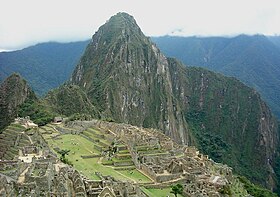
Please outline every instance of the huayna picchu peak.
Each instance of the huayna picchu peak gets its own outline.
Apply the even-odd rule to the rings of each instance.
[[[166,131],[170,131],[168,134],[178,141],[187,142],[188,138],[182,131],[186,129],[183,124],[174,124],[176,119],[184,123],[183,114],[177,114],[173,105],[174,103],[172,96],[171,77],[169,71],[167,58],[164,57],[148,38],[146,38],[132,17],[126,14],[120,13],[110,19],[105,25],[101,26],[92,39],[72,76],[72,82],[78,85],[85,90],[95,106],[96,106],[104,117],[111,117],[116,121],[124,122],[147,127],[153,127],[160,128]],[[124,28],[116,27],[120,22]]]
[[[106,192],[110,196],[158,196],[151,191],[164,190],[171,187],[173,193],[189,196],[253,196],[260,193],[264,196],[275,196],[271,192],[253,185],[250,181],[263,186],[270,190],[277,189],[279,177],[276,171],[279,144],[278,123],[265,103],[254,89],[248,87],[236,79],[212,72],[205,69],[186,66],[174,58],[166,57],[149,38],[145,36],[133,17],[126,13],[118,13],[101,26],[93,36],[80,60],[75,68],[69,81],[48,93],[39,103],[48,118],[51,112],[56,118],[49,124],[44,123],[38,128],[23,128],[17,125],[26,119],[18,119],[0,134],[0,140],[5,141],[7,136],[17,139],[16,143],[9,142],[13,151],[6,151],[0,158],[15,158],[18,150],[23,158],[21,163],[14,162],[11,168],[20,170],[10,173],[17,183],[12,186],[7,186],[5,191],[20,191],[25,194],[28,189],[33,188],[36,195],[43,180],[45,184],[43,194],[59,194],[67,196],[105,196]],[[21,105],[20,112],[26,117],[34,103]],[[34,162],[25,169],[25,160],[32,153]],[[29,182],[24,185],[24,181],[33,182],[31,187]],[[40,148],[36,147],[35,140]],[[21,138],[25,138],[21,144]],[[7,165],[3,164],[7,171]]]

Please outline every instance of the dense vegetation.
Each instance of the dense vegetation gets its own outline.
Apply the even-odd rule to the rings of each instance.
[[[248,36],[242,35],[234,38],[212,37],[207,38],[189,37],[157,37],[152,38],[166,55],[180,59],[187,65],[203,66],[228,75],[237,77],[248,85],[258,90],[270,106],[275,114],[280,118],[280,109],[278,101],[280,93],[279,87],[279,58],[280,41],[279,36],[271,36],[266,38],[262,36]],[[77,63],[85,48],[89,41],[82,42],[63,43],[45,43],[14,52],[4,52],[0,53],[0,82],[13,72],[18,72],[26,79],[38,95],[43,95],[51,89],[57,87],[68,79],[74,67]],[[108,36],[107,40],[114,37]]]
[[[66,81],[69,77],[74,67],[77,63],[85,48],[89,41],[82,41],[84,42],[64,43],[52,43],[54,42],[39,44],[21,50],[10,52],[0,52],[0,81],[2,81],[14,72],[20,73],[28,82],[37,95],[43,95],[51,89],[57,87]]]
[[[277,197],[277,194],[271,192],[271,191],[259,186],[252,183],[245,177],[243,176],[238,176],[239,180],[243,183],[245,188],[249,194],[255,197]]]
[[[20,106],[19,107],[18,113],[19,117],[24,117],[29,116],[32,121],[40,126],[42,126],[53,121],[54,118],[56,114],[54,113],[50,110],[48,110],[48,108],[44,102],[43,101],[35,100],[37,101],[32,100],[28,100]]]
[[[172,77],[187,85],[179,87],[178,82],[173,86],[178,87],[174,93],[176,98],[180,98],[181,106],[184,106],[185,118],[188,124],[190,130],[193,135],[193,143],[205,154],[207,154],[216,161],[228,164],[229,166],[233,167],[234,171],[247,177],[251,180],[265,185],[269,172],[269,167],[267,164],[266,153],[270,152],[270,155],[275,158],[274,150],[278,149],[276,143],[273,148],[263,146],[261,140],[260,135],[269,140],[273,141],[278,139],[278,135],[275,129],[271,134],[271,130],[262,130],[261,128],[264,123],[260,123],[260,119],[275,122],[268,128],[273,130],[274,125],[276,122],[269,110],[256,91],[246,86],[234,78],[227,78],[220,74],[216,74],[201,68],[191,67],[185,67],[177,63],[176,60],[170,60]],[[182,96],[182,92],[188,92],[187,96]]]
[[[280,98],[280,41],[279,37],[267,37],[259,35],[253,36],[241,35],[233,38],[215,37],[204,38],[198,37],[171,37],[167,36],[163,37],[153,38],[153,40],[167,56],[175,57],[181,60],[187,65],[199,66],[231,76],[233,76],[239,79],[246,84],[260,92],[263,98],[267,101],[275,115],[280,116],[280,106],[279,102]]]
[[[207,38],[189,37],[157,37],[152,38],[166,55],[180,59],[187,65],[203,66],[228,75],[237,77],[248,85],[258,90],[270,106],[275,114],[280,118],[280,109],[278,101],[280,93],[279,88],[279,59],[280,40],[279,36],[271,36],[266,38],[262,36],[248,36],[242,35],[234,38],[212,37]],[[57,87],[68,79],[89,41],[84,42],[62,43],[45,43],[12,52],[0,52],[0,81],[2,81],[13,72],[18,72],[26,79],[33,89],[39,95],[43,95],[51,89]],[[108,37],[108,39],[113,38],[113,36]],[[274,64],[278,67],[273,67]],[[259,58],[257,61],[255,57]]]
[[[94,117],[98,117],[98,112],[92,104],[85,93],[79,86],[73,85],[63,85],[58,88],[51,91],[47,94],[44,100],[52,111],[57,113],[58,114],[62,114],[68,116],[78,113],[93,115]]]
[[[279,35],[277,36],[270,36],[268,37],[270,41],[280,48],[280,36]]]

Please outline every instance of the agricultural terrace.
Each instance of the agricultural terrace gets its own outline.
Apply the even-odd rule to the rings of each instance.
[[[106,155],[104,153],[109,147],[112,143],[112,142],[106,139],[109,138],[109,134],[98,130],[92,129],[88,129],[80,134],[63,134],[59,132],[59,128],[55,125],[47,125],[40,128],[40,131],[48,143],[53,152],[59,156],[57,151],[65,149],[70,151],[66,158],[72,163],[74,168],[75,168],[87,177],[94,180],[98,180],[100,178],[94,172],[99,172],[103,175],[109,175],[117,179],[125,181],[129,181],[141,183],[148,183],[152,182],[152,180],[136,169],[131,159],[129,152],[123,144],[116,144],[122,150],[118,152],[114,156],[110,158]]]

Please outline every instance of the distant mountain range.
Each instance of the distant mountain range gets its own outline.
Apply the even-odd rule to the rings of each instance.
[[[65,82],[69,77],[83,52],[89,41],[81,41],[83,42],[63,43],[56,43],[52,42],[39,44],[21,50],[10,52],[0,52],[0,82],[10,75],[15,72],[19,73],[26,79],[33,89],[38,95],[43,95],[51,89],[56,87]]]
[[[262,97],[267,101],[275,115],[280,116],[280,36],[266,37],[262,35],[249,36],[247,35],[241,35],[232,38],[218,37],[208,37],[204,38],[198,37],[172,37],[168,36],[160,37],[154,37],[153,40],[165,55],[177,58],[187,65],[198,66],[202,67],[231,76],[235,77],[256,90],[261,93]]]
[[[187,65],[200,66],[229,76],[233,76],[260,92],[262,96],[267,102],[276,116],[280,119],[280,36],[271,36],[267,37],[260,35],[251,36],[243,35],[231,38],[221,37],[173,37],[169,36],[159,37],[153,37],[152,39],[162,51],[165,55],[177,58]],[[7,77],[14,72],[20,73],[29,83],[37,95],[43,95],[51,89],[57,87],[68,79],[90,40],[86,41],[69,43],[43,43],[20,50],[11,52],[0,52],[0,81],[2,81]]]

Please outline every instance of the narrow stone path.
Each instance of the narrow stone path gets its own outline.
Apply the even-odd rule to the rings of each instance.
[[[31,144],[33,144],[33,142],[30,136],[28,134],[27,136]]]
[[[18,178],[18,179],[17,183],[21,184],[24,183],[25,179],[25,175],[28,171],[30,167],[29,165],[20,175]]]

